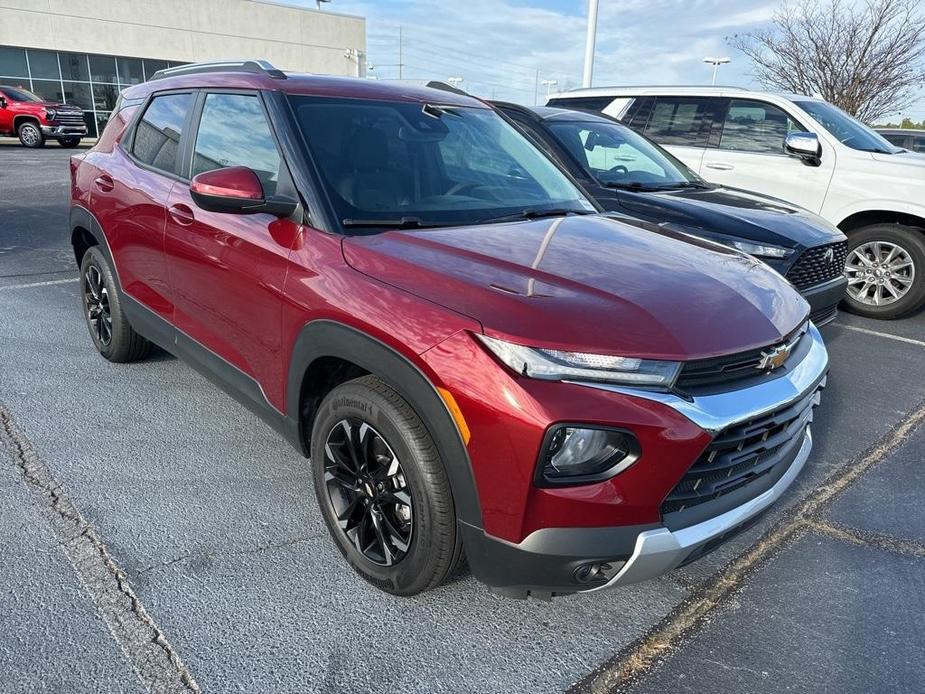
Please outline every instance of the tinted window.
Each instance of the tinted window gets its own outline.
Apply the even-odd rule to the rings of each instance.
[[[3,87],[0,91],[3,94],[12,101],[27,102],[40,102],[42,98],[24,89],[8,87]]]
[[[920,153],[925,153],[925,136],[914,136],[912,139],[912,143],[911,147],[912,151]]]
[[[48,79],[59,80],[60,76],[57,53],[52,51],[46,51],[29,49],[28,52],[29,65],[32,78]]]
[[[192,94],[172,94],[155,97],[139,122],[134,136],[133,149],[134,155],[143,162],[164,171],[174,173],[179,142],[185,120],[193,99]]]
[[[91,55],[89,58],[90,69],[93,81],[101,82],[116,83],[115,59],[110,56],[105,56]]]
[[[24,49],[18,48],[0,47],[0,75],[11,77],[17,77],[28,78],[28,73]]]
[[[887,134],[881,133],[884,138],[891,143],[899,147],[907,147],[905,135],[888,133]]]
[[[789,132],[804,130],[781,109],[768,103],[748,100],[732,100],[726,115],[719,146],[722,149],[751,152],[783,154],[785,138]]]
[[[254,170],[260,179],[267,196],[275,194],[280,166],[280,157],[258,96],[226,94],[210,94],[206,96],[194,151],[192,175],[216,169],[234,166],[245,166]]]
[[[89,73],[88,62],[86,54],[59,52],[59,58],[63,80],[84,81],[89,81]]]
[[[44,100],[52,102],[63,102],[63,97],[61,87],[61,82],[58,80],[44,80],[32,79],[32,91]]]
[[[658,97],[648,120],[645,130],[646,135],[662,145],[679,145],[701,147],[706,146],[708,133],[711,123],[709,112],[709,100],[702,98],[668,97]]]
[[[129,58],[117,58],[117,66],[120,85],[132,85],[139,84],[144,81],[144,77],[141,59]]]
[[[552,106],[558,106],[566,108],[572,108],[584,110],[599,111],[603,111],[615,98],[607,95],[600,97],[565,97],[550,99],[547,105]]]

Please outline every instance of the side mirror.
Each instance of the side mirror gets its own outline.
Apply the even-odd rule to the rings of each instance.
[[[288,217],[294,213],[298,205],[296,201],[282,197],[266,198],[261,182],[254,171],[247,167],[235,166],[204,172],[197,175],[191,180],[190,193],[196,205],[207,211],[235,214],[245,214],[266,213],[281,217]]]
[[[1,95],[0,96],[0,108],[5,109],[7,106],[7,101],[5,97]]]
[[[821,145],[816,134],[811,132],[793,132],[788,134],[785,140],[785,150],[788,155],[800,158],[806,165],[818,166],[821,162]]]

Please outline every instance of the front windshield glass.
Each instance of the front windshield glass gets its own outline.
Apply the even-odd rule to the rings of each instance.
[[[576,159],[589,175],[601,184],[632,188],[674,188],[703,183],[700,178],[670,154],[623,125],[601,121],[548,121],[548,127],[554,136]]]
[[[818,100],[802,100],[793,102],[805,111],[844,145],[855,150],[893,154],[902,150],[894,146],[879,134],[830,103]]]
[[[25,102],[42,102],[43,100],[38,96],[24,89],[7,87],[2,87],[0,90],[6,97],[14,101]]]
[[[551,161],[491,109],[405,102],[301,96],[291,96],[297,120],[321,174],[328,195],[344,227],[388,227],[401,220],[424,226],[476,224],[504,216],[559,211],[585,213],[596,209]]]

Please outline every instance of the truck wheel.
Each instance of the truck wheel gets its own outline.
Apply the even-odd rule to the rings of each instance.
[[[28,148],[38,148],[43,147],[45,143],[45,139],[38,124],[32,121],[24,121],[18,126],[17,131],[18,137],[22,145]]]
[[[871,318],[884,319],[895,319],[913,312],[925,304],[925,230],[898,224],[878,224],[859,229],[849,234],[845,274],[849,278],[844,308],[854,313]]]
[[[81,297],[84,314],[94,345],[103,357],[112,362],[131,362],[144,358],[150,351],[151,343],[134,331],[123,313],[118,286],[111,268],[104,255],[95,247],[91,247],[85,253],[81,263]]]
[[[401,596],[414,595],[439,585],[454,570],[461,556],[461,540],[457,532],[455,510],[447,475],[434,441],[411,406],[389,386],[375,376],[366,376],[337,386],[321,403],[312,429],[311,457],[315,489],[325,522],[341,553],[362,578],[384,591]]]
[[[78,146],[81,140],[81,137],[70,137],[68,138],[61,138],[57,141],[62,148],[74,148]]]

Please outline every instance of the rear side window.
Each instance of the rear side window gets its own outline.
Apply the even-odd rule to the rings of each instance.
[[[660,144],[665,145],[700,147],[706,147],[712,122],[710,104],[710,100],[706,98],[676,97],[658,97],[650,114],[644,131],[646,135]]]
[[[784,143],[788,132],[804,130],[780,108],[764,102],[749,100],[732,100],[726,115],[719,146],[720,149],[762,153],[784,154]]]
[[[234,166],[245,166],[255,171],[263,186],[265,195],[270,196],[275,194],[278,182],[281,160],[261,103],[257,95],[229,94],[207,94],[194,148],[192,177],[205,171]]]
[[[608,96],[600,97],[567,97],[555,98],[548,101],[547,105],[583,110],[598,111],[602,111],[614,101],[614,97]]]
[[[193,94],[170,94],[154,97],[137,125],[132,146],[132,154],[142,162],[155,168],[171,174],[175,173],[180,139],[187,116],[193,102]]]
[[[921,136],[913,136],[912,141],[911,147],[912,151],[919,153],[925,153],[925,135]]]

